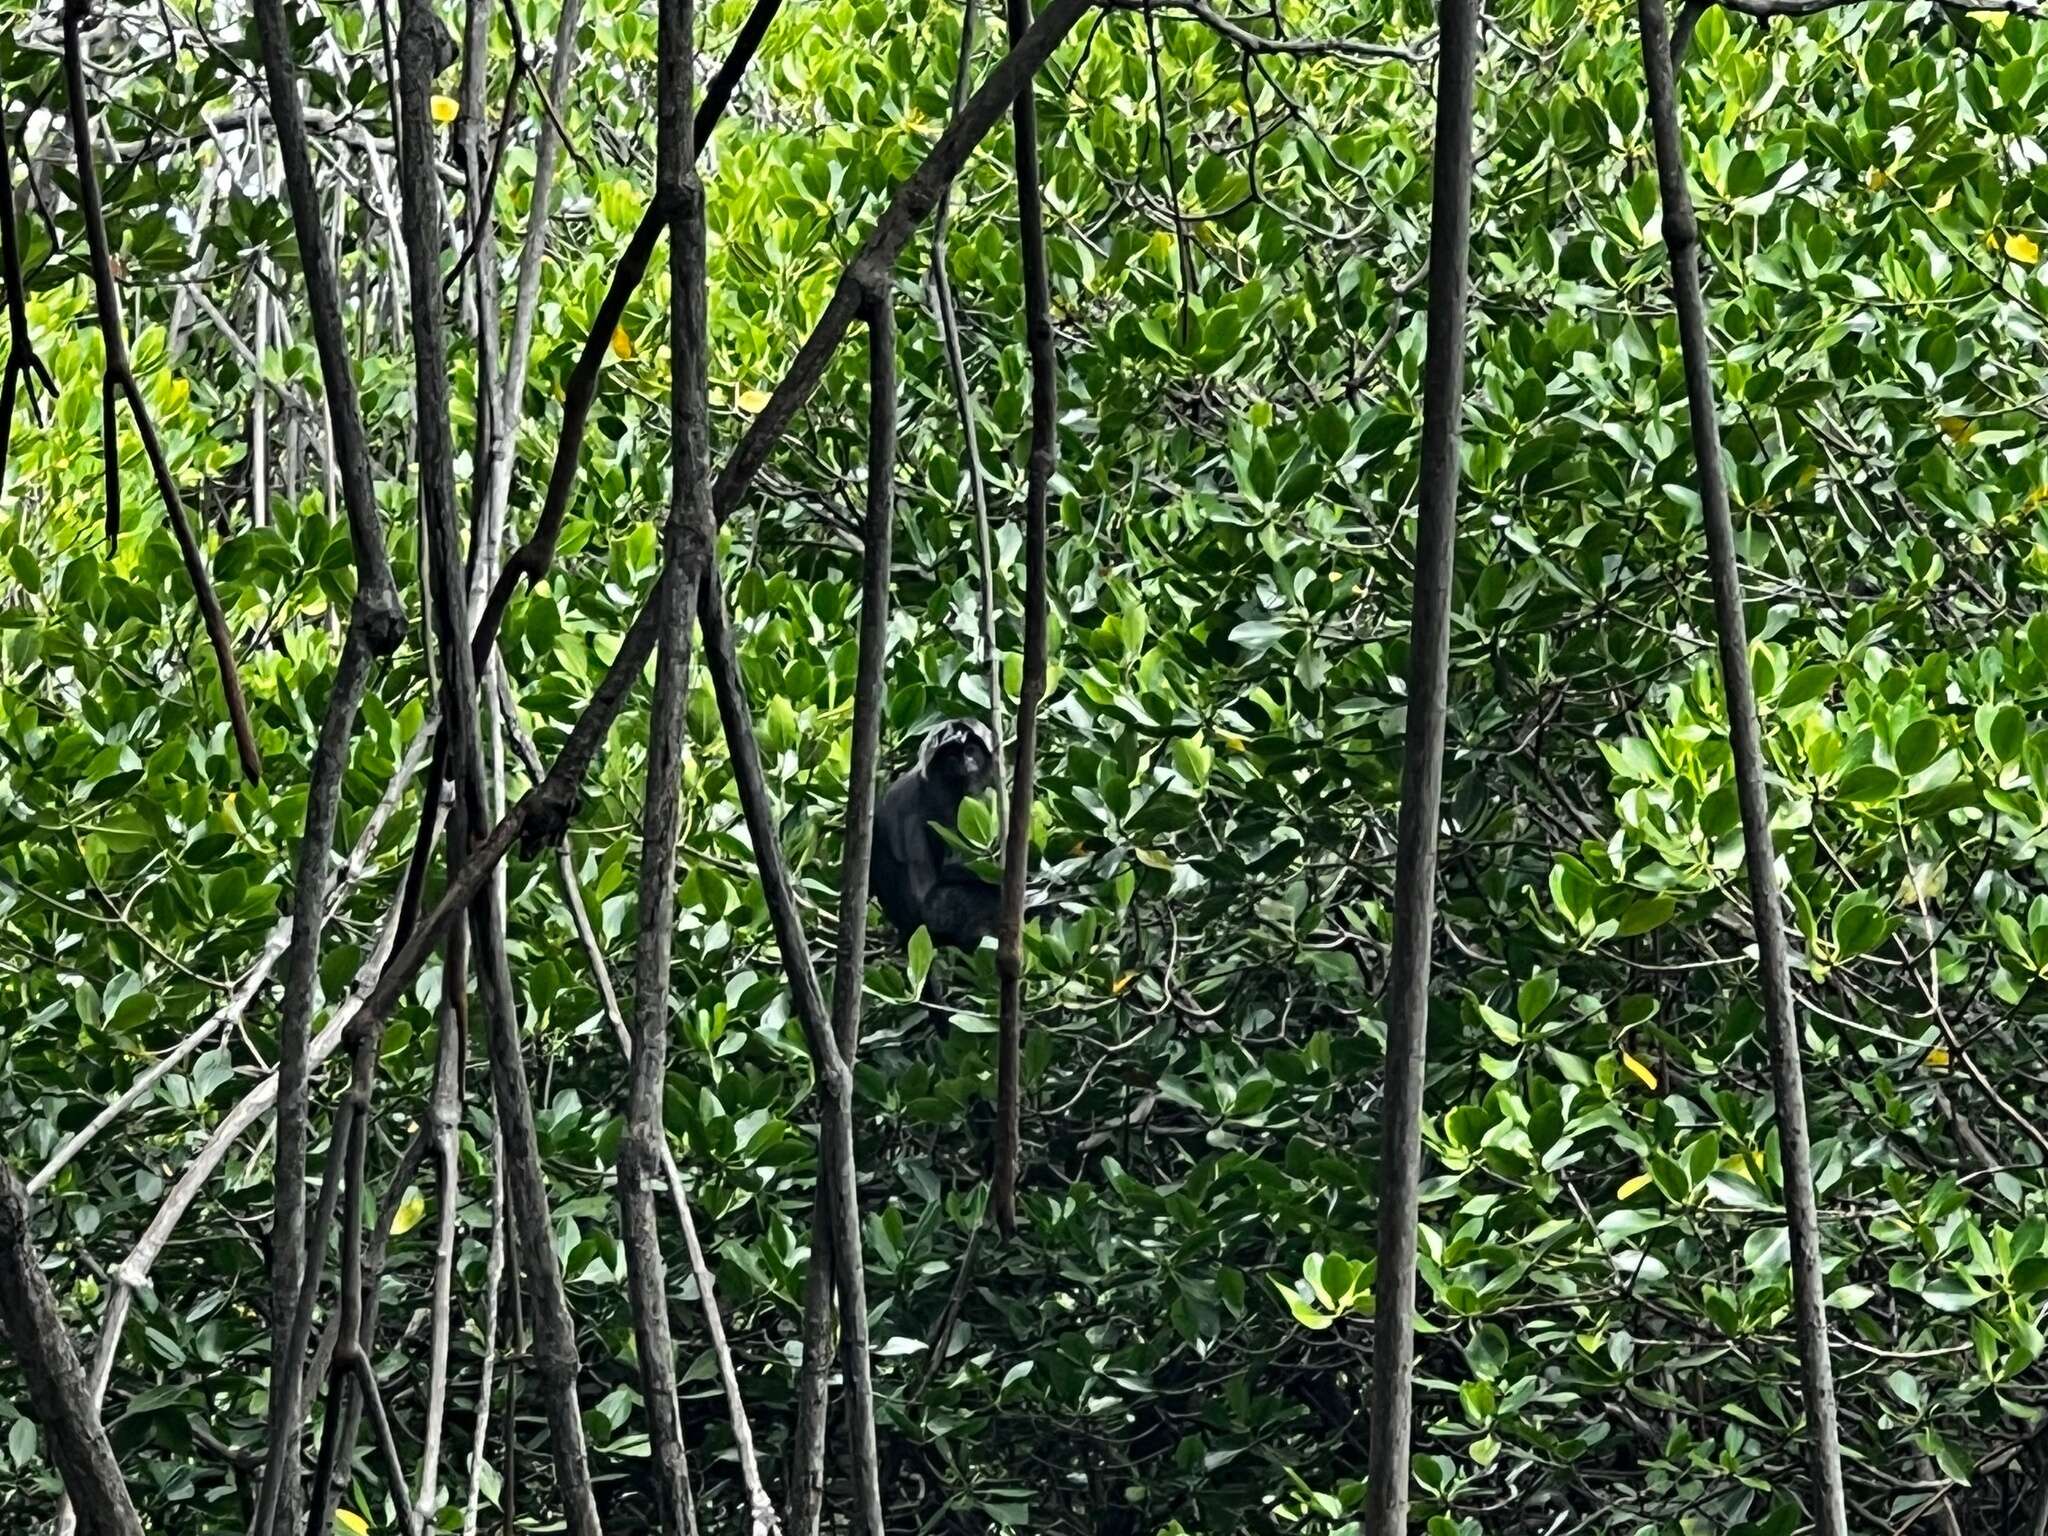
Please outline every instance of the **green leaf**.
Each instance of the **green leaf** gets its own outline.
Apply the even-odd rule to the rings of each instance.
[[[912,994],[921,996],[935,956],[935,945],[927,928],[921,925],[912,935],[907,945],[907,971]]]
[[[1869,893],[1859,891],[1850,893],[1837,903],[1832,918],[1833,943],[1839,956],[1846,959],[1870,952],[1888,937],[1891,929],[1891,920],[1882,902]]]
[[[1837,797],[1848,803],[1858,805],[1873,805],[1895,798],[1901,789],[1901,777],[1891,769],[1873,763],[1860,766],[1848,772],[1836,788]]]
[[[1634,900],[1624,911],[1616,924],[1616,934],[1620,937],[1631,937],[1652,931],[1669,920],[1676,908],[1676,899],[1666,893]]]

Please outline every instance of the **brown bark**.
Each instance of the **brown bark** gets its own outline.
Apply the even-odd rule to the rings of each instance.
[[[1472,131],[1478,0],[1441,0],[1422,436],[1402,781],[1398,823],[1392,943],[1386,999],[1386,1062],[1382,1113],[1367,1529],[1390,1533],[1406,1531],[1409,1505],[1418,1212],[1430,975],[1437,904],[1437,863],[1448,688],[1451,607],[1459,485],[1473,160]]]
[[[308,1131],[308,1032],[318,997],[318,964],[332,874],[331,851],[356,717],[375,660],[392,654],[406,633],[405,611],[387,557],[336,279],[308,149],[295,67],[289,54],[290,20],[282,0],[255,0],[253,14],[327,402],[335,465],[353,544],[358,587],[308,778],[307,808],[298,857],[278,1050],[279,1092],[272,1255],[273,1348],[266,1465],[256,1530],[295,1531],[299,1522],[299,1446],[302,1433],[301,1368],[307,1335],[298,1307],[306,1261],[304,1185]]]
[[[1717,647],[1725,696],[1766,1032],[1769,1042],[1791,1257],[1790,1265],[1809,1441],[1812,1517],[1820,1536],[1846,1536],[1847,1522],[1834,1385],[1824,1306],[1825,1286],[1801,1065],[1801,1044],[1771,828],[1768,792],[1751,674],[1741,584],[1717,417],[1712,358],[1699,260],[1700,239],[1684,158],[1664,0],[1638,0],[1638,15],[1671,279],[1712,587]]]
[[[28,1197],[12,1168],[0,1160],[0,1318],[26,1383],[29,1408],[40,1425],[50,1457],[60,1474],[84,1536],[142,1536],[142,1528],[94,1406],[91,1391],[33,1244]]]
[[[665,532],[666,557],[658,595],[659,627],[643,806],[628,1123],[618,1151],[618,1181],[635,1337],[660,1529],[672,1536],[694,1536],[696,1520],[681,1414],[655,1191],[663,1176],[666,1135],[663,1123],[682,767],[687,735],[692,596],[699,587],[716,538],[709,506],[706,238],[703,191],[694,171],[689,111],[692,82],[694,7],[690,0],[663,0],[660,9],[658,163],[659,196],[677,208],[670,249],[672,308],[670,316],[672,448],[670,503]]]
[[[1034,95],[1029,83],[1016,95],[1013,111],[1027,351],[1030,359],[1032,423],[1025,500],[1025,612],[1020,694],[996,939],[999,988],[998,1106],[991,1201],[998,1228],[1006,1237],[1014,1235],[1020,1158],[1024,959],[1022,941],[1035,787],[1038,713],[1047,677],[1047,553],[1050,482],[1057,460],[1057,363],[1052,326]],[[1025,35],[1030,21],[1030,0],[1008,0],[1008,24],[1014,44]]]
[[[897,419],[894,316],[888,294],[877,294],[869,318],[869,450],[863,544],[863,585],[848,797],[844,828],[831,1025],[838,1053],[849,1069],[857,1053],[864,998],[865,957],[881,722],[887,699],[886,672],[891,595]],[[795,1530],[803,1536],[815,1529],[822,1509],[831,1301],[825,1278],[834,1269],[831,1201],[837,1182],[821,1178],[813,1221],[811,1267],[807,1280],[802,1367],[797,1398],[796,1465],[792,1480]],[[856,1407],[852,1429],[856,1461],[875,1452],[872,1418],[863,1427]],[[854,1356],[854,1330],[848,1329],[844,1341],[846,1378],[850,1383],[867,1362]],[[879,1523],[879,1503],[868,1513]]]

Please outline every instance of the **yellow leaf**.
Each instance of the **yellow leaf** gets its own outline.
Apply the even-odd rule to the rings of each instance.
[[[1128,971],[1116,978],[1112,984],[1112,995],[1120,995],[1131,983],[1137,975],[1137,971]]]
[[[758,414],[767,407],[771,399],[770,393],[757,389],[747,389],[738,393],[736,400],[739,409],[749,414]]]
[[[348,1509],[338,1508],[335,1514],[336,1527],[355,1536],[367,1536],[370,1526],[364,1517]]]
[[[1658,1080],[1654,1072],[1642,1062],[1624,1050],[1621,1057],[1624,1066],[1649,1089],[1654,1090],[1658,1088]]]
[[[1939,424],[1944,433],[1954,442],[1959,445],[1966,444],[1975,436],[1976,424],[1965,418],[1954,416],[1945,416],[1939,419]]]
[[[633,340],[623,326],[616,326],[611,341],[611,349],[615,356],[623,360],[629,360],[636,354]]]
[[[453,122],[459,114],[459,104],[454,98],[443,95],[434,95],[431,101],[431,117],[436,124],[445,125]]]
[[[1219,737],[1230,750],[1240,753],[1246,751],[1248,745],[1245,738],[1229,732],[1218,732]]]
[[[1954,197],[1954,188],[1945,188],[1938,196],[1935,201],[1934,206],[1937,211],[1944,210],[1952,204]]]
[[[1651,1174],[1644,1173],[1626,1181],[1618,1190],[1618,1198],[1627,1200],[1653,1183]]]
[[[2027,264],[2036,263],[2040,257],[2040,248],[2036,241],[2024,233],[2015,232],[2007,236],[2005,243],[2006,253],[2015,260]]]
[[[1889,179],[1887,172],[1881,168],[1873,166],[1866,173],[1866,186],[1873,190],[1881,189]]]
[[[1926,1052],[1923,1061],[1926,1066],[1936,1069],[1946,1069],[1950,1063],[1950,1053],[1944,1045],[1935,1045]]]
[[[426,1203],[423,1196],[415,1189],[410,1190],[393,1217],[391,1229],[393,1235],[403,1235],[418,1225],[426,1210]]]

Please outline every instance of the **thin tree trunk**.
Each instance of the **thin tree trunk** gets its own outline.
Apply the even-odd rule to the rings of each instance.
[[[457,793],[447,841],[449,868],[476,871],[466,888],[458,873],[448,881],[443,901],[459,893],[459,909],[468,913],[479,990],[487,1021],[494,1096],[506,1150],[505,1168],[523,1266],[536,1306],[536,1351],[562,1508],[571,1536],[601,1536],[576,1390],[581,1363],[556,1253],[504,933],[503,915],[490,874],[498,859],[477,866],[470,841],[488,820],[478,738],[476,677],[456,508],[452,437],[447,398],[449,371],[435,239],[441,223],[430,102],[434,89],[440,24],[428,0],[406,0],[399,33],[400,186],[404,202],[415,363],[415,396],[423,519],[427,524],[433,604],[441,666],[444,762]],[[378,983],[379,996],[417,943],[438,941],[439,931],[422,922]],[[375,1030],[388,1005],[365,1010],[357,1025]]]
[[[832,1003],[832,1029],[838,1052],[849,1070],[857,1053],[864,998],[864,971],[881,721],[885,705],[893,539],[893,486],[897,448],[895,334],[891,295],[877,292],[869,310],[869,453],[863,547],[863,586],[848,798],[844,831]],[[832,1306],[823,1278],[835,1269],[832,1225],[827,1216],[837,1183],[821,1177],[813,1222],[799,1386],[792,1497],[803,1500],[799,1536],[815,1531],[822,1509]],[[858,1490],[865,1506],[868,1491],[858,1476],[861,1455],[874,1453],[874,1426],[849,1396],[849,1430],[854,1440]],[[866,1368],[864,1329],[843,1329],[844,1375],[849,1384]],[[880,1533],[878,1491],[869,1529]],[[862,1355],[854,1356],[858,1332]]]
[[[143,1529],[100,1421],[95,1402],[33,1243],[28,1195],[11,1167],[0,1159],[0,1322],[24,1377],[30,1409],[40,1426],[51,1461],[57,1468],[84,1536],[142,1536]]]
[[[498,1349],[499,1293],[504,1278],[507,1215],[502,1174],[494,1178],[491,1207],[491,1231],[486,1260],[482,1363],[477,1394],[476,1416],[471,1437],[468,1485],[461,1528],[462,1536],[477,1536],[490,1422],[490,1408]],[[503,1169],[502,1141],[494,1136],[491,1165],[495,1169]]]
[[[869,1536],[881,1536],[879,1474],[852,1115],[852,1069],[838,1046],[810,954],[793,885],[782,850],[716,563],[707,568],[698,610],[707,667],[711,672],[735,779],[784,967],[820,1089],[820,1178],[827,1184],[831,1198],[830,1252],[837,1283],[844,1360],[852,1479]]]
[[[436,1234],[429,1330],[428,1374],[415,1511],[424,1529],[439,1511],[440,1450],[449,1380],[449,1356],[454,1298],[454,1270],[460,1197],[459,1139],[468,1038],[468,948],[462,928],[452,931],[443,967],[435,1075],[430,1097],[428,1133],[433,1141],[436,1182]]]
[[[717,1299],[715,1280],[697,1230],[692,1208],[671,1148],[662,1142],[663,1174],[698,1290],[708,1338],[719,1371],[751,1515],[751,1536],[772,1536],[779,1526],[760,1474],[757,1453],[732,1352]],[[557,872],[565,905],[623,1060],[631,1064],[634,1049],[631,1030],[623,1011],[611,972],[587,911],[570,852],[565,845],[556,850]],[[515,704],[501,670],[494,679],[515,752],[535,780],[546,772],[537,748],[519,722]]]
[[[667,1536],[695,1536],[696,1518],[681,1414],[655,1195],[667,1142],[663,1123],[682,767],[687,734],[692,595],[698,588],[715,539],[709,505],[708,384],[706,345],[706,232],[702,186],[694,170],[689,113],[693,82],[693,0],[660,0],[657,195],[678,208],[670,242],[671,484],[663,572],[656,595],[660,612],[654,695],[650,712],[638,895],[633,1028],[627,1125],[618,1150],[618,1182],[636,1347],[648,1429],[657,1518]]]
[[[1727,713],[1778,1125],[1812,1484],[1812,1517],[1820,1536],[1846,1536],[1847,1524],[1834,1384],[1824,1308],[1825,1287],[1801,1066],[1801,1046],[1771,831],[1765,770],[1749,663],[1743,598],[1718,425],[1709,337],[1699,262],[1699,234],[1684,161],[1667,18],[1663,0],[1638,0],[1638,15],[1663,214],[1663,237],[1669,259],[1714,602],[1716,635]]]
[[[1437,855],[1448,692],[1450,611],[1455,551],[1465,357],[1478,0],[1441,0],[1422,437],[1403,765],[1398,823],[1392,945],[1385,1009],[1386,1034],[1366,1529],[1391,1536],[1406,1530],[1409,1502],[1422,1102],[1425,1082],[1429,990],[1437,896]]]
[[[1014,98],[1013,111],[1027,349],[1030,361],[1032,422],[1025,503],[1025,614],[1020,696],[996,941],[1000,993],[997,1120],[991,1203],[1000,1232],[1014,1236],[1020,1159],[1024,957],[1022,939],[1035,786],[1038,711],[1046,685],[1048,501],[1057,457],[1057,364],[1052,327],[1034,91],[1028,83]],[[1014,48],[1030,28],[1030,0],[1007,0],[1007,20]]]
[[[833,1257],[831,1246],[830,1190],[821,1174],[814,1196],[801,1330],[801,1362],[796,1389],[795,1416],[785,1497],[790,1513],[791,1536],[817,1536],[824,1507],[833,1331],[835,1326]]]
[[[331,878],[331,851],[358,709],[375,661],[392,653],[405,635],[405,613],[386,552],[335,275],[310,162],[296,71],[288,50],[291,31],[283,0],[256,0],[254,14],[274,127],[299,250],[357,568],[357,591],[313,761],[295,883],[294,912],[279,1038],[278,1119],[272,1252],[273,1349],[266,1466],[258,1504],[257,1532],[292,1533],[300,1523],[299,1449],[303,1418],[300,1392],[308,1313],[300,1304],[305,1263],[304,1185],[309,1118],[309,1030],[318,995],[319,958]],[[262,329],[259,323],[256,391],[262,401]],[[256,301],[261,315],[269,297],[259,284]]]

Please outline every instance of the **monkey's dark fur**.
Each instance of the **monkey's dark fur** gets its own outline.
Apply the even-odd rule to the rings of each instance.
[[[932,825],[954,829],[961,800],[986,789],[994,778],[994,750],[988,730],[975,721],[949,721],[935,728],[922,741],[917,765],[891,782],[877,808],[870,890],[904,941],[923,925],[936,946],[971,950],[996,929],[1000,889],[982,878]]]

